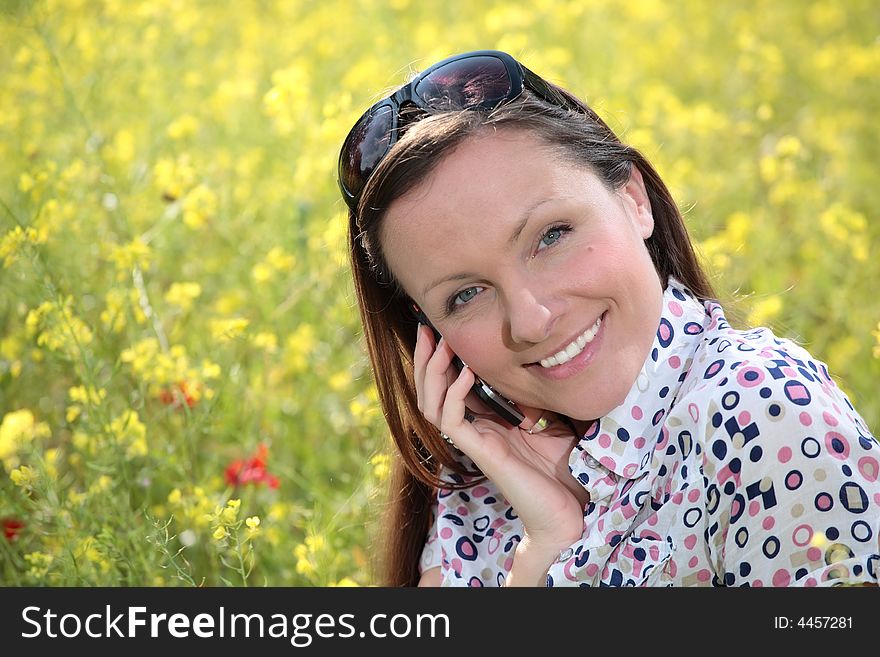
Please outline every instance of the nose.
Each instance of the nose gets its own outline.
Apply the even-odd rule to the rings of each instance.
[[[555,317],[547,301],[546,295],[542,294],[532,286],[520,285],[514,292],[509,295],[506,307],[511,340],[516,344],[533,343],[538,343],[544,340],[550,333]]]

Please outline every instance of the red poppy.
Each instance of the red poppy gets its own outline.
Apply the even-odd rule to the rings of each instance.
[[[189,386],[186,381],[181,381],[176,384],[177,392],[173,389],[169,388],[162,390],[159,396],[159,401],[167,405],[171,405],[176,408],[181,406],[181,397],[186,404],[190,408],[194,407],[197,402],[195,398],[191,393]]]
[[[7,540],[12,541],[16,539],[26,524],[19,520],[12,518],[5,518],[0,521],[0,525],[2,525],[5,537]]]
[[[267,472],[266,467],[268,449],[262,442],[257,448],[257,452],[247,459],[234,459],[225,470],[225,476],[227,484],[237,487],[251,483],[257,485],[265,483],[272,489],[277,489],[280,483],[278,478]]]

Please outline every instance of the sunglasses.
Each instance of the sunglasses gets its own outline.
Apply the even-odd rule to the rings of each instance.
[[[359,197],[372,173],[399,137],[401,128],[426,114],[459,110],[491,110],[504,103],[516,99],[526,88],[548,103],[575,111],[583,111],[549,84],[505,52],[488,50],[482,50],[461,54],[442,60],[424,71],[394,93],[370,107],[355,124],[343,143],[338,164],[338,183],[344,199],[349,208],[356,209]],[[414,107],[423,111],[412,116],[407,112],[407,119],[401,120],[401,109]]]

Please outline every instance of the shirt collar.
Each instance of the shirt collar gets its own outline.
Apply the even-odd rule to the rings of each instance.
[[[690,368],[693,356],[702,339],[702,334],[711,320],[702,302],[682,283],[670,276],[663,297],[663,309],[651,350],[624,402],[602,418],[592,422],[572,453],[570,463],[573,474],[583,480],[593,478],[583,470],[583,463],[599,464],[618,477],[634,480],[646,472],[665,417],[672,407],[684,379]]]

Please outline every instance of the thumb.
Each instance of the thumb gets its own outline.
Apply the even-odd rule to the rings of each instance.
[[[553,413],[544,409],[518,404],[519,409],[521,410],[524,416],[524,420],[520,423],[519,427],[529,433],[537,433],[545,429],[553,418]]]

